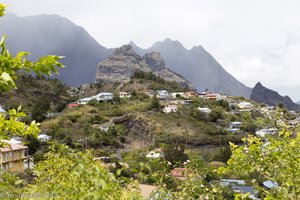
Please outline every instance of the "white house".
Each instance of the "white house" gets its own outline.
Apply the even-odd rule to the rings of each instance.
[[[119,97],[122,98],[130,98],[131,96],[131,94],[127,92],[119,92]]]
[[[2,108],[2,107],[1,105],[0,108],[0,113],[4,114],[4,115],[8,112],[6,111]]]
[[[243,123],[241,122],[230,122],[229,125],[229,131],[234,132],[235,132],[239,131]]]
[[[105,92],[101,93],[99,93],[96,95],[92,97],[95,98],[97,101],[102,102],[107,101],[111,101],[113,100],[113,96],[115,96],[111,93]]]
[[[199,107],[196,109],[199,110],[201,112],[209,114],[211,111],[212,110],[206,107],[203,108]]]
[[[164,107],[163,112],[166,113],[177,112],[177,106],[175,105],[168,105]]]
[[[52,137],[46,134],[40,134],[42,135],[38,135],[38,141],[43,142],[48,141],[52,139]]]
[[[256,133],[255,134],[260,137],[264,137],[265,135],[269,135],[277,133],[279,131],[275,128],[271,128],[267,129],[263,129],[256,131]]]
[[[148,158],[164,158],[164,156],[163,151],[162,153],[159,149],[158,151],[153,150],[149,152],[146,156]]]
[[[157,92],[157,98],[162,99],[170,98],[169,97],[169,93],[165,90],[159,90],[155,91]]]
[[[85,98],[78,100],[78,103],[81,105],[85,105],[90,101],[96,98],[91,97],[88,97],[86,98]]]
[[[237,108],[244,109],[252,109],[253,107],[253,105],[249,102],[240,102],[237,106],[239,107]]]

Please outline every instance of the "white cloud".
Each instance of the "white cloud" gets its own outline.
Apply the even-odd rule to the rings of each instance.
[[[52,14],[57,14],[68,18],[77,24],[84,27],[101,44],[107,47],[117,47],[132,40],[137,44],[145,48],[150,46],[156,41],[169,37],[180,41],[188,48],[197,45],[201,45],[205,48],[222,64],[224,68],[245,84],[253,87],[256,82],[260,81],[268,87],[278,91],[282,94],[288,94],[295,100],[300,100],[300,84],[298,80],[300,63],[300,38],[300,29],[298,25],[300,20],[300,2],[296,0],[253,0],[249,1],[233,0],[189,0],[185,1],[177,0],[88,0],[84,1],[76,0],[45,0],[41,1],[33,0],[1,0],[10,5],[9,10],[21,15]]]

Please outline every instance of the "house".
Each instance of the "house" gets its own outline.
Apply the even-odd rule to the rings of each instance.
[[[186,98],[193,98],[197,96],[197,94],[193,91],[187,91],[189,92],[185,92],[183,96]]]
[[[246,184],[245,180],[233,179],[221,179],[220,181],[220,185],[222,186],[237,185],[246,185]]]
[[[122,98],[130,98],[131,96],[131,94],[127,92],[119,92],[119,97]]]
[[[80,104],[76,102],[71,102],[73,103],[69,103],[67,106],[68,108],[72,108],[80,106]]]
[[[7,113],[7,111],[3,109],[1,105],[0,106],[0,114],[2,114],[6,115]]]
[[[198,93],[198,97],[200,98],[204,98],[207,93],[208,95],[208,92],[206,91],[204,92]]]
[[[264,137],[265,135],[269,135],[273,134],[278,133],[278,130],[275,128],[270,128],[268,129],[263,129],[256,131],[256,133],[255,134],[260,137]]]
[[[13,141],[3,140],[0,141],[7,145],[8,146],[1,147],[0,150],[0,171],[20,172],[23,172],[24,170],[24,160],[28,159],[27,158],[28,151],[28,147],[18,143],[14,143]]]
[[[142,93],[147,95],[151,98],[155,95],[155,91],[151,90],[144,90]]]
[[[236,106],[239,108],[243,110],[244,109],[250,109],[250,111],[253,107],[253,105],[249,102],[241,102]]]
[[[210,100],[214,100],[218,101],[222,100],[222,96],[220,94],[216,93],[207,93],[206,95],[205,93],[204,99]]]
[[[164,156],[163,152],[159,149],[160,150],[153,150],[147,153],[146,157],[149,158],[164,158]]]
[[[196,109],[199,110],[201,112],[208,114],[211,112],[211,109],[210,109],[206,107],[203,108],[199,107]]]
[[[140,187],[141,194],[144,199],[152,199],[154,198],[150,198],[152,192],[156,190],[159,187],[157,186],[146,184],[139,184],[139,189]]]
[[[99,93],[96,95],[92,97],[94,98],[99,102],[111,101],[113,100],[113,96],[114,96],[112,93],[104,92],[100,93]]]
[[[161,99],[165,99],[169,98],[169,93],[165,90],[158,90],[156,91],[157,95],[157,98]]]
[[[47,113],[46,115],[46,119],[47,118],[57,117],[63,115],[63,113]]]
[[[290,126],[294,128],[300,124],[300,117],[297,117],[297,118],[293,120],[289,120],[288,122]]]
[[[177,112],[177,106],[175,105],[168,105],[164,107],[163,112],[166,113]]]
[[[175,168],[171,171],[171,175],[175,178],[181,180],[186,180],[188,175],[188,169],[186,168]]]
[[[242,122],[230,122],[229,125],[229,131],[234,132],[235,132],[239,131],[242,125]]]
[[[270,180],[265,181],[263,182],[263,186],[268,189],[277,188],[278,188],[278,184],[277,183]]]
[[[38,141],[43,142],[44,142],[48,141],[52,139],[52,136],[50,136],[46,134],[42,134],[38,135]]]
[[[78,100],[78,103],[81,105],[85,105],[90,101],[96,98],[88,97],[86,98],[85,98]]]

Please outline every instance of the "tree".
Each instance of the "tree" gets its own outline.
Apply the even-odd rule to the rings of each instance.
[[[154,109],[155,110],[159,109],[160,105],[159,99],[156,97],[156,95],[152,98],[151,103],[149,107],[149,109]]]
[[[133,184],[130,189],[122,188],[117,179],[102,166],[101,166],[99,161],[94,159],[94,155],[90,151],[82,152],[73,150],[64,145],[53,145],[51,151],[44,155],[46,159],[38,163],[36,170],[37,177],[33,184],[29,185],[25,190],[29,194],[46,194],[53,195],[54,199],[141,199],[139,192]]]
[[[47,112],[47,111],[50,107],[50,103],[48,99],[46,97],[42,97],[40,98],[39,98],[37,102],[33,107],[31,115],[32,120],[36,120],[37,122],[41,122],[46,118],[45,116]]]
[[[16,73],[19,71],[24,71],[28,72],[32,71],[39,75],[43,74],[50,75],[53,73],[58,73],[56,67],[64,67],[59,61],[62,57],[51,55],[41,58],[35,62],[28,61],[27,56],[31,53],[27,52],[20,52],[14,57],[11,55],[5,45],[5,37],[4,35],[0,41],[0,92],[6,91],[17,88],[15,81],[16,81],[17,77]],[[35,121],[31,122],[28,127],[24,122],[20,122],[20,119],[25,116],[25,113],[21,112],[21,106],[17,109],[13,109],[9,111],[9,119],[2,115],[0,117],[0,139],[8,139],[12,135],[16,135],[23,136],[32,135],[36,137],[39,131],[38,125]],[[6,6],[0,3],[0,16],[4,15],[5,8]]]
[[[238,146],[231,143],[232,156],[228,161],[228,168],[222,168],[219,172],[226,173],[234,173],[238,172],[243,175],[256,174],[256,176],[252,181],[256,186],[256,187],[261,193],[261,197],[268,199],[293,199],[297,200],[300,199],[300,145],[300,134],[294,137],[289,131],[281,131],[277,137],[268,137],[266,142],[260,138],[250,135],[244,140],[244,145]],[[272,181],[277,187],[269,189],[262,186],[262,182],[268,180]]]

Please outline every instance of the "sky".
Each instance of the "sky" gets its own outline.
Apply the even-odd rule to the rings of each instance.
[[[59,0],[1,0],[1,2],[9,5],[7,10],[21,16],[44,14],[56,14],[67,18],[76,24],[83,27],[103,46],[110,48],[115,48],[132,41],[142,48],[147,48],[157,41],[161,41],[167,38],[180,41],[187,49],[200,45],[213,55],[220,64],[231,74],[246,85],[252,88],[259,81],[265,86],[278,92],[282,95],[288,95],[295,101],[300,101],[300,83],[299,79],[300,71],[300,0],[294,0],[176,0]]]

